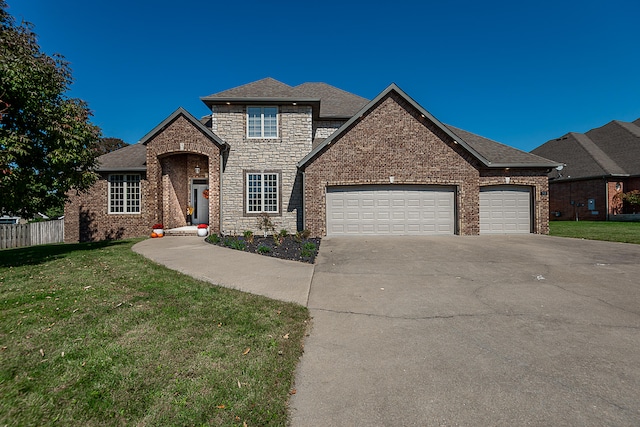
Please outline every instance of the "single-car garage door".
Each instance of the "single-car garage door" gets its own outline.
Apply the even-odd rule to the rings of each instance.
[[[499,186],[493,187],[485,187],[480,189],[480,234],[506,234],[531,233],[531,192],[529,187]]]
[[[455,189],[451,187],[411,185],[404,186],[399,185],[369,185],[365,186],[337,187],[327,187],[327,236],[346,235],[422,235],[455,234]]]

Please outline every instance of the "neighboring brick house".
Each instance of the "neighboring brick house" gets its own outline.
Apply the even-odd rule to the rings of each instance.
[[[393,83],[372,101],[322,83],[306,83],[293,87],[269,78],[201,98],[212,114],[199,121],[181,107],[135,144],[100,157],[100,179],[87,194],[73,195],[65,211],[65,241],[79,241],[147,235],[153,223],[160,222],[169,229],[187,225],[187,208],[193,207],[192,223],[208,223],[213,232],[237,235],[247,230],[258,232],[258,216],[267,212],[277,230],[310,230],[313,236],[352,234],[415,234],[548,233],[548,172],[559,164],[441,123]]]
[[[560,138],[551,140],[531,151],[532,153],[562,162],[564,166],[549,173],[550,199],[550,211],[551,219],[566,220],[611,220],[629,218],[629,214],[638,214],[637,208],[622,203],[616,194],[640,189],[640,119],[632,122],[613,121],[599,128],[593,129],[583,134],[572,132],[565,135]]]

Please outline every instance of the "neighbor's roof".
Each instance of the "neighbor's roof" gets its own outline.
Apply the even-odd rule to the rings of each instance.
[[[549,177],[559,180],[579,179],[608,176],[627,176],[640,175],[640,118],[632,122],[612,121],[601,127],[590,130],[584,134],[571,132],[560,138],[551,140],[531,152],[546,157],[551,157],[565,164],[563,171],[552,171]]]
[[[321,151],[336,139],[355,122],[370,110],[374,108],[377,103],[392,92],[396,93],[415,108],[420,114],[427,118],[465,149],[485,166],[491,168],[520,167],[543,168],[553,168],[559,165],[558,163],[536,155],[522,151],[463,130],[442,123],[410,97],[396,85],[392,83],[374,99],[365,105],[357,112],[342,126],[330,136],[314,147],[310,153],[298,163],[298,167],[303,168]]]
[[[98,164],[97,171],[102,172],[109,172],[120,171],[124,172],[129,171],[133,172],[146,170],[146,146],[140,143],[129,145],[119,149],[105,154],[98,157]]]
[[[365,105],[369,103],[367,99],[345,91],[324,83],[304,83],[294,87],[287,85],[272,78],[267,78],[230,89],[201,98],[203,102],[209,106],[216,104],[231,103],[254,103],[258,104],[279,103],[298,103],[319,106],[318,117],[327,119],[332,118],[350,118]]]

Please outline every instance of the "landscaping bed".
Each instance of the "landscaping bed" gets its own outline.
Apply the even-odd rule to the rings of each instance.
[[[304,237],[299,234],[293,235],[284,235],[282,233],[267,237],[260,237],[251,235],[243,236],[220,236],[213,234],[206,238],[207,242],[219,246],[282,259],[309,263],[313,264],[317,255],[321,240],[320,238],[314,238]]]

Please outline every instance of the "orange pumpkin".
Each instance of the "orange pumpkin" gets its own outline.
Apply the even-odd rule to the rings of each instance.
[[[158,234],[154,232],[152,232],[150,236],[152,238],[157,238],[158,236]]]

